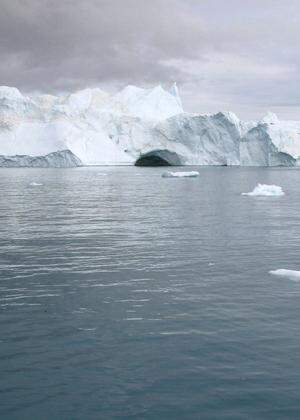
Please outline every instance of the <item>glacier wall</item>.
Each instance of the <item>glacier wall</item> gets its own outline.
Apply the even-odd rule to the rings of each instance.
[[[42,167],[47,168],[51,167],[56,168],[71,168],[75,167],[82,166],[81,162],[70,150],[64,150],[51,153],[44,156],[38,156],[20,155],[10,156],[0,155],[0,167]]]
[[[202,115],[185,113],[183,109],[176,84],[167,92],[160,85],[150,90],[129,86],[113,96],[99,89],[86,89],[64,96],[42,95],[23,96],[16,88],[0,86],[0,166],[8,165],[7,160],[17,155],[23,155],[22,159],[14,158],[15,165],[34,165],[34,157],[44,158],[51,153],[69,151],[83,165],[111,164],[116,165],[154,165],[158,164],[175,165],[205,165],[294,166],[299,162],[300,150],[300,121],[279,121],[275,114],[269,113],[259,122],[240,121],[233,113],[223,112],[213,115]],[[49,159],[49,165],[55,165],[55,159]],[[70,162],[66,159],[64,163],[67,167]]]

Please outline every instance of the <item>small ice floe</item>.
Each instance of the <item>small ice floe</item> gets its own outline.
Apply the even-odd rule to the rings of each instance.
[[[33,186],[42,186],[43,184],[42,183],[32,182],[28,185]]]
[[[254,189],[252,192],[244,193],[242,193],[242,195],[251,196],[282,196],[285,194],[281,187],[276,185],[258,184]]]
[[[95,328],[77,328],[81,331],[94,331],[97,329]]]
[[[284,269],[276,269],[278,270],[273,270],[269,271],[270,274],[275,275],[280,277],[284,277],[297,282],[300,281],[300,271]]]
[[[171,172],[167,171],[169,172],[164,172],[162,175],[163,178],[178,178],[193,177],[197,177],[199,176],[199,172],[195,171],[188,171],[182,172],[184,171],[178,172]]]

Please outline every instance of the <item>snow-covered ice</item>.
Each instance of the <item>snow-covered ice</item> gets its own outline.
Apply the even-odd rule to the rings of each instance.
[[[193,177],[197,177],[199,176],[199,172],[195,171],[187,171],[175,172],[171,172],[167,171],[169,172],[164,172],[162,175],[162,177],[167,178],[176,178]]]
[[[300,271],[284,269],[276,269],[278,270],[273,270],[269,271],[270,274],[282,277],[288,278],[291,280],[296,281],[300,281]]]
[[[276,185],[258,184],[254,189],[252,192],[244,193],[242,193],[242,195],[251,196],[282,196],[285,194],[282,189],[282,187]]]

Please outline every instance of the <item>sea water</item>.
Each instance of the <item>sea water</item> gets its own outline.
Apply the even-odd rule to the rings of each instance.
[[[198,178],[169,179],[160,177],[166,168],[94,167],[71,169],[0,169],[0,419],[284,419],[300,417],[300,282],[271,275],[268,271],[280,269],[300,270],[300,170],[285,168],[255,168],[191,167],[199,172]],[[280,197],[248,197],[241,194],[252,190],[258,183],[280,185],[286,194]]]

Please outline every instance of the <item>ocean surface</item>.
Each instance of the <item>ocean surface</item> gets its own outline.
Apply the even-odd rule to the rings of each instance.
[[[287,168],[256,168],[190,167],[201,172],[198,178],[176,179],[160,177],[167,168],[92,167],[72,169],[0,169],[0,418],[29,420],[76,419],[295,419],[300,417],[300,282],[269,275],[269,271],[282,268],[300,271],[300,170]],[[280,185],[287,194],[283,197],[248,197],[240,194],[252,190],[258,182]]]

